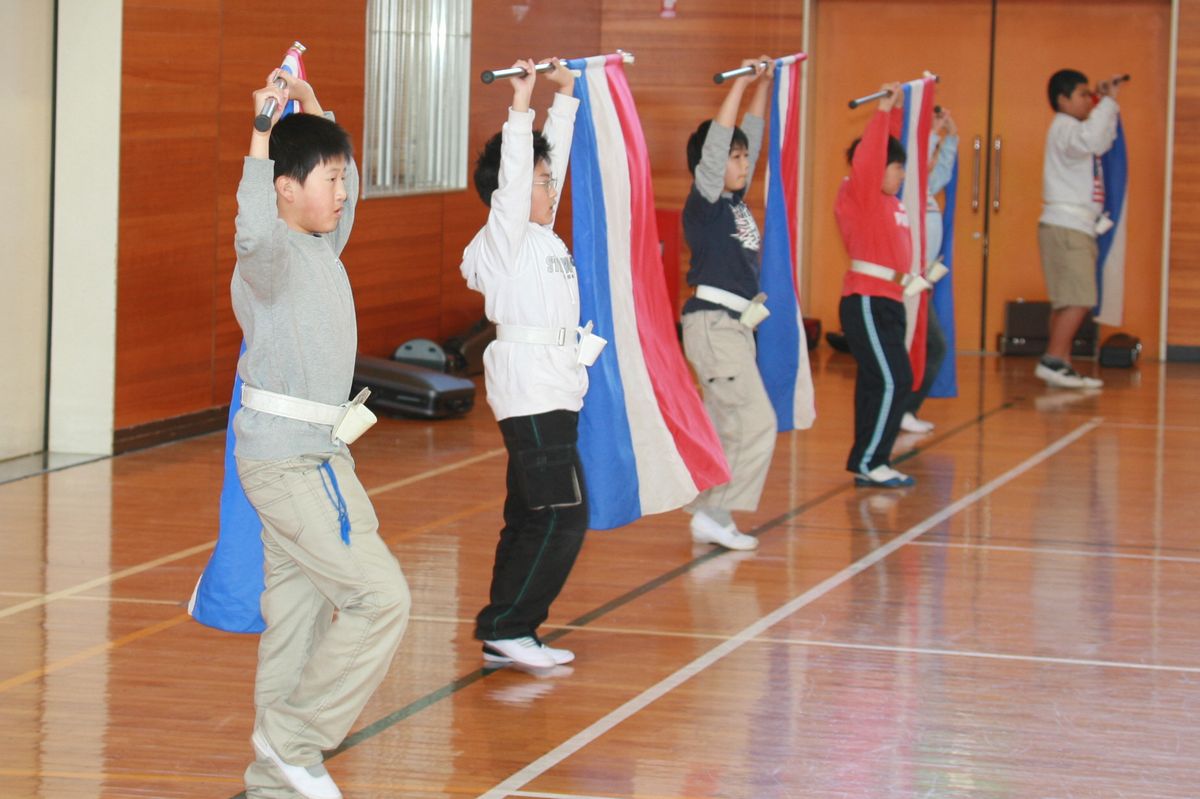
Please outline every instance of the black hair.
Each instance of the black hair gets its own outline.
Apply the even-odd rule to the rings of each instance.
[[[887,164],[898,163],[902,166],[906,164],[906,160],[907,156],[905,148],[897,138],[893,136],[889,136],[887,150]],[[861,141],[861,137],[854,140],[846,151],[846,159],[848,164],[852,164],[854,155],[858,146]]]
[[[304,113],[293,113],[279,120],[271,131],[269,142],[269,156],[274,162],[274,177],[288,176],[303,184],[310,173],[320,164],[341,157],[349,162],[354,154],[349,134],[338,124],[325,117]]]
[[[473,181],[478,194],[486,206],[491,207],[491,196],[498,186],[501,157],[502,132],[498,132],[486,142],[476,160]],[[535,167],[540,162],[549,162],[551,148],[549,142],[540,131],[533,131],[533,155]]]
[[[694,173],[696,167],[700,162],[704,145],[713,120],[704,120],[691,135],[687,143],[687,156],[689,172]],[[730,147],[730,154],[739,147],[749,150],[748,137],[740,127],[734,126]]]
[[[1047,88],[1049,101],[1052,109],[1057,112],[1059,110],[1057,100],[1060,95],[1070,96],[1080,84],[1087,85],[1088,79],[1084,74],[1076,70],[1068,69],[1062,69],[1052,75],[1048,82]]]

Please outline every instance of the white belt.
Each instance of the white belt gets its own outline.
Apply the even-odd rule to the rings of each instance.
[[[496,340],[518,343],[535,344],[554,346],[564,346],[568,343],[575,343],[574,331],[564,327],[539,327],[504,324],[498,324],[496,330]]]
[[[698,299],[717,304],[739,313],[744,312],[751,304],[751,300],[731,292],[716,287],[705,285],[697,285],[695,295]]]
[[[1100,236],[1107,232],[1113,227],[1114,223],[1106,211],[1098,214],[1090,209],[1077,204],[1057,202],[1049,202],[1045,204],[1050,208],[1057,209],[1070,215],[1090,226],[1095,236]]]
[[[885,280],[904,287],[904,296],[909,297],[914,296],[925,290],[931,289],[933,285],[947,274],[948,270],[940,260],[934,262],[926,271],[926,275],[922,276],[909,273],[901,273],[893,269],[869,262],[857,260],[852,260],[850,271]]]
[[[1099,214],[1089,208],[1075,203],[1055,202],[1049,202],[1045,204],[1051,208],[1067,213],[1090,226],[1096,224]]]
[[[310,423],[331,426],[336,424],[344,411],[344,407],[330,405],[243,385],[242,390],[242,406],[258,411]]]
[[[902,273],[887,267],[869,262],[858,260],[851,261],[850,271],[881,279],[902,286],[907,286],[912,282],[915,276],[910,273]]]
[[[377,421],[376,416],[364,404],[371,392],[364,387],[354,399],[340,406],[330,405],[243,385],[241,398],[242,406],[262,412],[295,420],[331,427],[331,441],[341,441],[348,445],[356,440]]]

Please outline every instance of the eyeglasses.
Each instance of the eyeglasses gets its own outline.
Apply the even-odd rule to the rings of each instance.
[[[556,189],[557,184],[557,180],[551,177],[541,181],[533,181],[533,186],[546,186],[550,190]]]

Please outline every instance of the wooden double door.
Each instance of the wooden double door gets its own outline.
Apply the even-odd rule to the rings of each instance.
[[[848,261],[832,216],[837,187],[846,173],[845,148],[864,129],[874,105],[850,111],[847,100],[876,90],[885,81],[914,79],[926,69],[940,76],[936,102],[950,110],[957,121],[960,140],[954,259],[956,343],[959,350],[995,351],[1007,300],[1046,298],[1036,241],[1045,134],[1053,116],[1045,90],[1049,76],[1061,67],[1082,70],[1092,81],[1126,72],[1133,77],[1119,95],[1130,163],[1124,329],[1140,336],[1148,353],[1157,351],[1159,324],[1171,3],[1163,0],[820,0],[813,5],[809,196],[806,247],[806,312],[836,330],[841,280]]]

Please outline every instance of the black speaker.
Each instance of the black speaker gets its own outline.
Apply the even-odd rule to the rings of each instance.
[[[997,349],[1004,355],[1042,355],[1048,345],[1051,304],[1045,301],[1033,301],[1017,300],[1006,303],[1003,332],[998,335]],[[1072,343],[1071,355],[1079,357],[1094,357],[1096,353],[1097,326],[1089,314],[1081,325]]]
[[[1099,360],[1100,366],[1131,368],[1138,360],[1143,346],[1137,337],[1122,332],[1111,335],[1104,341],[1100,348]]]

